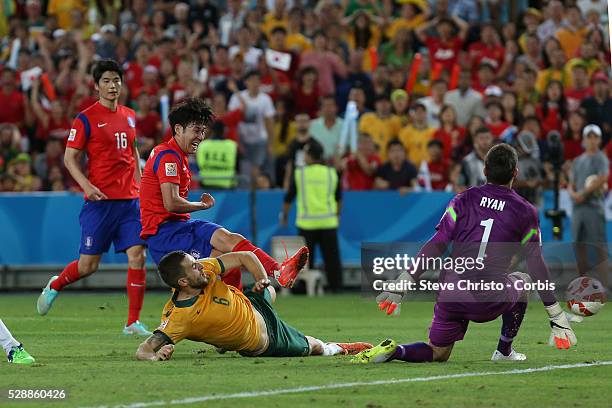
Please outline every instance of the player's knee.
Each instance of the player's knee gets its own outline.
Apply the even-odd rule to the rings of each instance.
[[[231,232],[228,232],[226,239],[225,237],[225,242],[232,248],[233,248],[238,244],[244,240],[245,240],[245,237],[240,234]]]
[[[306,336],[309,345],[310,351],[310,355],[322,355],[324,352],[323,345],[321,341],[317,339],[313,338],[309,336]]]
[[[98,270],[99,262],[100,261],[94,260],[79,260],[78,265],[78,270],[80,277],[84,277],[90,275],[94,273]]]
[[[145,265],[146,261],[146,252],[147,251],[144,250],[140,251],[135,251],[129,254],[128,255],[128,264],[130,268],[137,269],[143,269]]]

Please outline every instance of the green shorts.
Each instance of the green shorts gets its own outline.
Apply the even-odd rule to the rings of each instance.
[[[292,357],[307,356],[309,353],[309,344],[304,334],[287,324],[279,318],[273,307],[270,293],[267,288],[263,293],[257,293],[250,290],[244,292],[245,296],[250,300],[253,306],[261,315],[265,322],[269,339],[269,345],[267,350],[259,356],[264,357]]]

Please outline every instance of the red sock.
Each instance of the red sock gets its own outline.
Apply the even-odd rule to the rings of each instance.
[[[235,269],[228,270],[224,275],[222,279],[222,280],[225,284],[233,286],[242,291],[242,286],[241,277],[242,273],[240,268],[233,268]]]
[[[57,279],[51,283],[50,287],[55,290],[60,291],[66,286],[80,279],[80,276],[78,270],[78,260],[75,260],[67,265]]]
[[[256,256],[261,262],[268,276],[274,277],[274,271],[280,270],[280,266],[276,260],[266,253],[260,248],[256,247],[248,240],[244,239],[235,246],[232,251],[235,252],[242,251],[246,251],[253,252]]]
[[[144,298],[146,277],[146,269],[136,269],[128,268],[127,279],[127,291],[129,307],[127,325],[130,325],[139,319],[140,312],[142,308]]]

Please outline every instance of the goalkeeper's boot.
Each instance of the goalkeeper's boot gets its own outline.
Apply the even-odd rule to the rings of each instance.
[[[127,326],[125,326],[123,330],[123,334],[125,335],[129,335],[146,336],[152,335],[152,332],[149,331],[143,323],[138,320]]]
[[[50,279],[40,295],[37,302],[37,310],[40,315],[46,315],[50,309],[53,303],[59,292],[55,290],[50,287],[51,283],[57,279],[58,279],[58,276],[54,276],[50,278]]]
[[[354,343],[336,343],[342,350],[340,354],[345,355],[355,355],[363,351],[371,349],[373,346],[372,344],[365,342],[356,342]]]
[[[515,351],[516,350],[512,349],[509,355],[507,356],[502,353],[498,350],[497,351],[496,349],[491,358],[492,361],[523,361],[527,359],[526,355]]]
[[[35,359],[24,349],[22,344],[17,345],[19,346],[12,347],[8,354],[7,358],[9,363],[27,365],[35,363]]]
[[[284,287],[292,287],[297,276],[306,265],[308,261],[309,253],[308,247],[303,246],[293,256],[289,257],[281,264],[279,276],[276,278],[279,284]]]
[[[387,339],[378,345],[366,350],[362,351],[356,355],[350,362],[360,364],[381,363],[388,361],[393,355],[397,347],[397,343],[391,339]]]

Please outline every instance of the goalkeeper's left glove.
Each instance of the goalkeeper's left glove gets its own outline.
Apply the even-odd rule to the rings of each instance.
[[[402,299],[406,292],[407,291],[385,291],[377,296],[376,301],[378,303],[380,310],[384,311],[388,315],[392,315],[398,316],[401,311],[401,303]],[[390,284],[394,284],[399,285],[403,281],[414,282],[414,280],[408,272],[405,271],[400,274],[396,280],[387,282]]]
[[[562,309],[557,301],[553,304],[545,307],[549,317],[551,329],[551,334],[549,340],[549,345],[558,347],[556,349],[568,349],[572,346],[577,344],[577,339],[571,327],[565,312]]]

